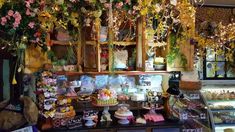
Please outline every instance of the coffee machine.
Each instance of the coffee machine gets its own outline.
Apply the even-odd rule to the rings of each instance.
[[[166,114],[165,116],[167,120],[174,121],[179,121],[179,119],[173,116],[172,112],[172,108],[173,108],[175,101],[171,107],[169,101],[172,96],[177,99],[182,98],[184,98],[184,95],[180,92],[179,88],[180,80],[181,82],[181,77],[182,75],[180,71],[173,71],[171,72],[170,73],[168,84],[168,88],[166,92],[167,92],[167,96],[165,96],[163,100],[164,102],[164,106],[165,114]]]

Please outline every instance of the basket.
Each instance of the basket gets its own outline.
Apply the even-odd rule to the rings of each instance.
[[[201,88],[201,82],[199,81],[180,81],[179,84],[179,88],[182,90],[200,90]]]

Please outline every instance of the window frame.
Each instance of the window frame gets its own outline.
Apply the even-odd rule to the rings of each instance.
[[[203,79],[206,80],[235,80],[235,76],[233,77],[227,77],[227,72],[228,70],[227,65],[228,67],[228,62],[226,58],[223,60],[219,60],[218,62],[217,57],[216,53],[214,57],[216,58],[212,61],[211,60],[207,60],[207,48],[205,51],[206,56],[205,54],[205,57],[203,59]],[[218,77],[217,71],[215,71],[215,77],[207,77],[207,70],[206,65],[207,67],[207,62],[216,62],[214,63],[220,62],[224,62],[224,73],[225,71],[224,77]],[[224,55],[225,57],[226,51],[226,50],[225,48]],[[213,50],[216,51],[216,49]]]

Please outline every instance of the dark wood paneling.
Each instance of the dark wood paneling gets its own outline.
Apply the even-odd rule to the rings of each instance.
[[[3,59],[0,59],[0,101],[3,101]]]

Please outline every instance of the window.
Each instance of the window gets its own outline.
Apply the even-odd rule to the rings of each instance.
[[[226,52],[227,52],[225,48],[221,47],[220,49],[206,49],[206,57],[204,58],[204,62],[203,67],[204,65],[203,72],[204,79],[235,79],[235,67],[232,67],[232,66],[228,60],[226,58]]]

